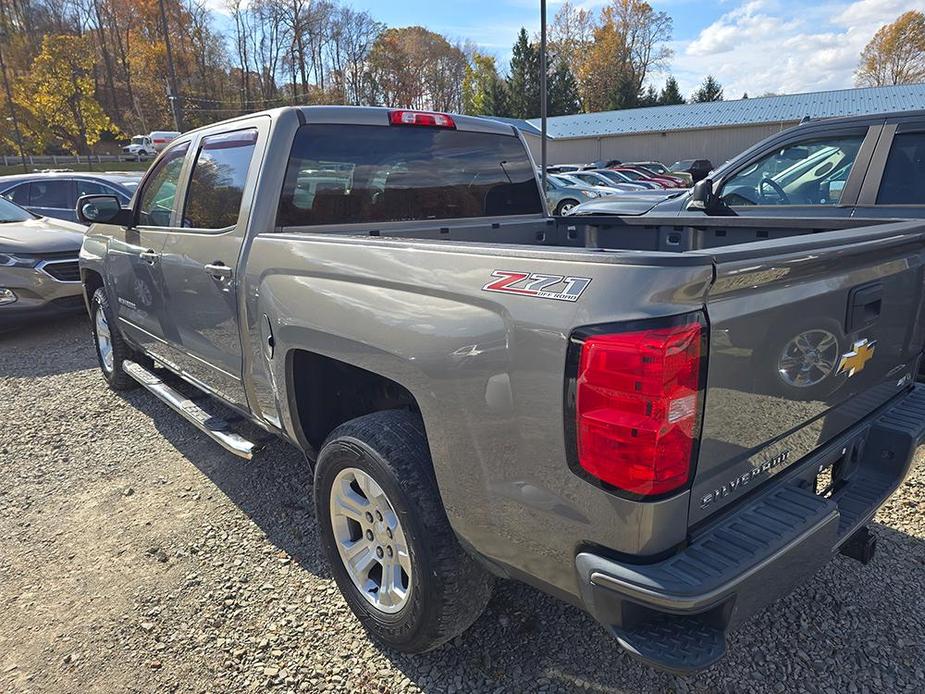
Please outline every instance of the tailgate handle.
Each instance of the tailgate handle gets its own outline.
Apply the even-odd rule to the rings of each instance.
[[[883,287],[880,282],[853,288],[849,294],[849,302],[846,323],[846,332],[851,333],[869,326],[877,321],[881,312]]]

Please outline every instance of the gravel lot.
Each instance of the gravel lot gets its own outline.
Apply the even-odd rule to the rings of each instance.
[[[123,398],[107,390],[97,370],[85,319],[75,317],[46,328],[31,327],[0,338],[0,691],[221,692],[250,690],[384,692],[555,691],[925,691],[925,467],[922,463],[873,524],[881,551],[868,568],[839,556],[809,584],[756,617],[733,637],[724,662],[697,677],[679,678],[654,672],[634,662],[584,613],[517,583],[500,583],[485,615],[460,639],[430,654],[413,658],[388,652],[368,641],[338,593],[322,559],[311,508],[311,478],[298,453],[280,442],[249,464],[225,453],[142,390]]]

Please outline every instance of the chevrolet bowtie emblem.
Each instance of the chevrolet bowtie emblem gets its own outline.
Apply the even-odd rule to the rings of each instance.
[[[839,374],[846,373],[849,378],[864,369],[867,362],[872,359],[875,351],[876,341],[869,341],[865,338],[854,343],[852,350],[841,356],[837,373]]]

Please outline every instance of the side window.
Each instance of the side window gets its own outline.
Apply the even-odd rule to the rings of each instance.
[[[767,205],[833,205],[838,204],[864,137],[861,133],[788,144],[739,171],[726,181],[720,195],[729,206]]]
[[[145,182],[139,197],[138,224],[145,226],[157,226],[164,227],[169,226],[181,170],[188,147],[188,143],[183,143],[168,151],[158,163],[156,168]]]
[[[925,205],[925,132],[900,133],[894,137],[888,157],[877,198],[877,204],[909,205]]]
[[[70,207],[69,193],[70,181],[64,180],[51,180],[36,180],[31,183],[29,203],[33,207],[65,209]]]
[[[23,207],[29,206],[29,193],[30,183],[22,183],[4,193],[4,197]]]
[[[248,172],[256,143],[257,133],[256,128],[204,137],[190,179],[183,218],[183,227],[207,229],[224,229],[237,223]]]

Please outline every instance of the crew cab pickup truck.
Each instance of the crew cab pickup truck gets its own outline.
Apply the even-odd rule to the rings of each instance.
[[[679,673],[705,667],[723,656],[727,633],[752,613],[810,577],[838,551],[868,561],[875,545],[866,523],[904,478],[925,430],[925,392],[912,382],[923,343],[924,223],[727,218],[552,218],[546,214],[534,164],[518,133],[508,125],[472,117],[379,108],[290,107],[231,120],[179,136],[152,165],[128,209],[109,196],[87,196],[78,203],[81,219],[90,224],[79,259],[102,375],[116,391],[141,384],[230,452],[251,459],[265,435],[278,435],[300,449],[314,470],[314,501],[320,541],[347,602],[373,637],[407,653],[431,650],[468,628],[487,603],[495,576],[521,580],[588,610],[634,657]],[[236,414],[222,419],[208,398],[181,396],[191,384]],[[266,433],[244,435],[241,417]]]
[[[925,110],[807,121],[765,139],[719,167],[689,193],[645,201],[614,199],[588,202],[572,210],[572,214],[588,214],[721,215],[788,217],[925,218]]]

